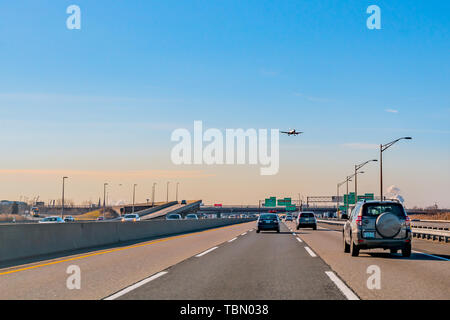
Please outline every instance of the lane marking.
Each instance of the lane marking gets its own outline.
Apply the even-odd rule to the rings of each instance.
[[[212,248],[211,248],[195,256],[198,257],[202,257],[202,256],[207,254],[207,253],[211,252],[219,247],[217,246]]]
[[[438,259],[446,261],[450,261],[450,259],[448,259],[438,256],[434,255],[421,252],[413,250],[412,251],[412,252],[428,256]]]
[[[335,274],[334,272],[330,271],[325,271],[325,272],[327,275],[333,282],[344,295],[348,300],[360,300],[353,292],[350,288],[343,283]]]
[[[236,237],[230,240],[228,240],[228,242],[232,242],[237,239]]]
[[[245,232],[240,235],[243,236],[247,234],[247,232]]]
[[[215,231],[219,230],[234,227],[239,225],[237,224],[227,226],[191,233],[175,236],[163,238],[142,243],[142,244],[128,246],[87,254],[78,256],[71,258],[60,260],[53,261],[41,264],[31,266],[7,271],[3,272],[0,272],[0,276],[28,270],[39,268],[52,265],[86,258],[115,252],[147,246],[154,244],[187,237],[209,232]]]
[[[304,242],[299,238],[298,237],[296,238],[300,243]]]
[[[306,246],[304,247],[306,251],[310,254],[310,256],[314,257],[318,257],[317,256],[309,247]]]
[[[112,295],[108,297],[104,298],[104,300],[114,300],[139,287],[145,284],[162,276],[168,273],[167,271],[163,271],[158,273],[136,283]]]

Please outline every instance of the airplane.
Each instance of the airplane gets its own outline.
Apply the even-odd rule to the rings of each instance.
[[[288,136],[293,135],[297,135],[302,133],[304,132],[299,132],[294,129],[287,131],[281,131],[281,133],[284,133],[288,135]]]

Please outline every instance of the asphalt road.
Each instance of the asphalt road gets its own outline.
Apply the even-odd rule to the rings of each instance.
[[[328,299],[337,300],[346,298],[325,272],[332,271],[319,257],[312,257],[305,248],[305,244],[298,241],[296,237],[283,225],[280,233],[272,232],[262,232],[257,234],[255,230],[239,236],[231,242],[227,242],[199,257],[195,256],[183,262],[165,270],[167,273],[123,295],[118,294],[118,299],[144,300],[153,299],[193,299],[197,300],[216,299],[222,300],[251,299],[278,299],[282,300],[291,299]]]
[[[420,252],[417,246],[425,246],[422,242],[413,239],[413,254],[408,258],[403,258],[400,253],[392,255],[388,252],[381,249],[361,250],[359,257],[353,257],[348,253],[343,253],[342,232],[326,224],[319,224],[318,230],[306,229],[295,230],[295,223],[287,222],[287,226],[299,233],[302,240],[312,248],[358,295],[362,299],[387,299],[391,300],[404,299],[423,299],[427,300],[450,299],[450,262],[444,258]],[[368,273],[373,266],[378,267],[380,274],[380,288],[369,289],[368,281],[373,272]],[[428,249],[434,251],[438,244],[428,242]]]

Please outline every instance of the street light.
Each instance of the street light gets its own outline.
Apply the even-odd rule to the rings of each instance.
[[[103,219],[105,219],[105,212],[106,208],[105,210],[106,202],[106,187],[108,184],[109,183],[104,183],[104,191],[103,206]]]
[[[382,202],[383,198],[383,178],[382,159],[382,153],[391,146],[397,142],[404,139],[406,140],[410,140],[413,138],[411,137],[403,137],[398,139],[397,139],[384,145],[380,144],[380,199]]]
[[[155,200],[155,187],[157,183],[153,183],[152,190],[152,207],[154,206]]]
[[[132,213],[134,213],[135,209],[135,191],[137,184],[134,184],[133,187],[133,200],[132,209]]]
[[[370,162],[377,162],[377,159],[371,159],[373,160],[369,160],[358,165],[355,165],[355,175],[354,173],[355,179],[355,200],[357,203],[357,178],[358,170],[362,168],[364,166]]]
[[[64,210],[64,191],[65,183],[65,179],[68,179],[68,177],[66,176],[63,177],[62,190],[62,205],[61,214],[61,218],[63,218]]]
[[[168,202],[168,198],[169,188],[169,183],[171,182],[167,182],[167,187],[166,198],[166,202]]]

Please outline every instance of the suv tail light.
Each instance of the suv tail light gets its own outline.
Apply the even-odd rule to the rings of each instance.
[[[411,223],[411,220],[409,216],[406,216],[405,223],[405,225],[409,227]]]
[[[362,217],[363,216],[359,215],[357,216],[355,221],[358,226],[362,226]]]

